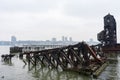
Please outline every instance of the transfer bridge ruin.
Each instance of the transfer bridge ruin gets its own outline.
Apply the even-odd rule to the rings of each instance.
[[[87,45],[85,42],[81,42],[79,43],[74,45],[70,45],[65,47],[58,48],[45,50],[39,51],[33,51],[22,53],[25,55],[28,61],[29,66],[31,64],[37,66],[35,65],[41,64],[52,68],[56,68],[60,67],[63,70],[70,70],[75,71],[80,73],[89,74],[89,75],[94,74],[97,70],[98,69],[106,62],[106,58],[103,52],[102,52],[100,47],[98,46],[91,46]]]

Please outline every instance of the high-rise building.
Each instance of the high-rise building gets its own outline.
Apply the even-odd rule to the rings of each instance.
[[[14,46],[15,46],[17,40],[15,36],[11,36],[11,45]]]
[[[52,38],[52,42],[56,42],[58,40],[56,38]]]
[[[62,41],[65,41],[65,37],[63,35],[62,37]]]
[[[68,41],[67,37],[65,37],[64,40],[67,41]]]
[[[11,42],[16,42],[17,40],[15,36],[11,36]]]
[[[72,41],[72,37],[69,37],[69,41]]]

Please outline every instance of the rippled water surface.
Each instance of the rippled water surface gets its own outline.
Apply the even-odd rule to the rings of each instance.
[[[77,73],[68,71],[63,71],[59,69],[50,69],[46,67],[42,67],[38,66],[36,68],[32,66],[28,67],[29,66],[25,65],[23,61],[21,60],[16,56],[12,58],[12,63],[6,62],[4,62],[0,61],[0,80],[120,80],[120,58],[118,54],[117,60],[118,58],[118,62],[114,61],[116,62],[111,62],[109,65],[102,73],[97,79],[92,78],[91,76],[87,76],[81,75]],[[0,46],[0,55],[3,54],[9,54],[9,46]],[[1,61],[1,56],[0,59]]]

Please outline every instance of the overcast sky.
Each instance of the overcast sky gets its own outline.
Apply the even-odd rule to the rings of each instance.
[[[64,36],[71,37],[76,41],[87,41],[91,38],[93,38],[96,42],[97,40],[97,33],[98,33],[102,30],[104,25],[103,22],[103,17],[109,13],[115,17],[117,24],[118,33],[117,31],[118,37],[118,42],[120,42],[120,0],[0,0],[0,41],[3,40],[10,40],[11,36],[16,36],[18,40],[49,40],[54,37],[58,38],[57,39],[57,40],[61,40],[61,37]]]

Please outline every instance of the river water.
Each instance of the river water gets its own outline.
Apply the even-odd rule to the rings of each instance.
[[[33,66],[29,67],[27,66],[29,65],[25,65],[23,61],[21,60],[16,56],[12,58],[12,62],[11,63],[5,62],[0,61],[0,80],[120,80],[120,58],[118,54],[117,59],[118,61],[111,62],[109,65],[101,74],[97,79],[93,78],[90,76],[85,76],[74,72],[66,71],[62,71],[58,69],[50,69],[46,67],[42,67],[42,68],[38,66],[36,67],[38,68],[31,67]],[[3,54],[9,54],[9,46],[0,46],[0,55]],[[0,59],[1,61],[1,56]]]

